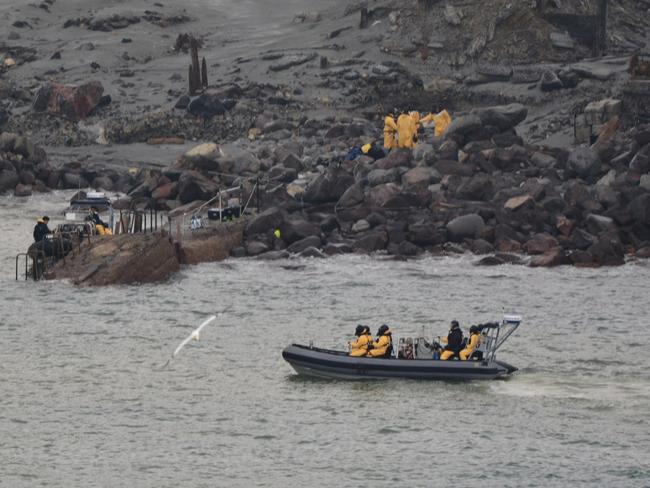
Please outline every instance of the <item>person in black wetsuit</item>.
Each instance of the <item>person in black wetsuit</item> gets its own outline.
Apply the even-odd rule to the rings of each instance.
[[[46,236],[53,233],[48,227],[49,217],[44,215],[41,219],[38,219],[37,223],[34,228],[33,235],[35,243],[38,243],[44,240]]]
[[[462,331],[460,328],[458,321],[454,320],[451,323],[451,327],[447,337],[447,343],[442,352],[440,359],[445,361],[454,357],[459,357],[459,352],[464,348],[463,335]]]

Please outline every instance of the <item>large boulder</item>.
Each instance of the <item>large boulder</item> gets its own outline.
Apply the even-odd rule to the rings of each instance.
[[[616,228],[616,224],[612,218],[605,216],[593,214],[588,214],[585,223],[588,231],[595,235],[608,230],[612,230]]]
[[[368,201],[375,207],[384,207],[395,197],[401,192],[399,186],[393,183],[386,183],[388,184],[379,185],[368,190],[367,197]]]
[[[505,131],[514,127],[526,119],[528,111],[524,105],[517,103],[512,104],[476,109],[472,110],[472,113],[478,115],[483,125],[486,125],[498,127],[501,131]]]
[[[597,151],[590,147],[576,147],[571,152],[568,159],[567,164],[568,169],[572,171],[577,177],[590,181],[596,182],[601,169],[601,161]]]
[[[370,171],[367,176],[368,184],[372,187],[383,184],[389,183],[393,183],[397,182],[400,178],[400,173],[399,168],[383,169],[378,168]]]
[[[180,266],[177,251],[168,236],[158,233],[149,234],[124,234],[112,236],[105,236],[92,242],[91,246],[82,245],[81,250],[74,260],[60,261],[50,271],[54,279],[66,279],[83,286],[95,286],[123,284],[138,284],[164,281],[168,279],[171,274],[179,270]]]
[[[400,148],[396,149],[392,149],[386,157],[377,160],[374,167],[381,169],[388,169],[400,167],[409,167],[413,159],[413,152],[409,149]]]
[[[338,201],[337,206],[339,208],[347,208],[352,207],[359,204],[363,202],[365,198],[364,192],[359,184],[354,184],[348,188]]]
[[[218,160],[221,154],[219,146],[214,143],[203,143],[187,151],[183,156],[183,161],[193,167],[203,170],[220,170]]]
[[[250,220],[248,222],[245,229],[245,234],[249,236],[258,234],[262,234],[270,230],[278,229],[285,220],[286,216],[283,211],[276,207],[272,207],[257,215]]]
[[[355,183],[353,176],[342,168],[331,168],[331,169],[319,175],[312,181],[308,184],[303,195],[303,200],[308,203],[317,204],[334,202],[338,201],[348,188]]]
[[[409,225],[407,237],[409,241],[420,246],[442,245],[445,241],[447,236],[445,230],[436,228],[433,222],[424,221]]]
[[[570,261],[563,249],[560,247],[555,247],[548,250],[542,254],[532,259],[530,263],[530,267],[553,267],[568,264],[570,263]]]
[[[352,245],[353,250],[357,252],[366,252],[368,253],[385,249],[388,242],[388,238],[386,232],[376,231],[368,234],[356,240]]]
[[[320,236],[320,227],[313,223],[302,219],[300,220],[287,220],[281,223],[279,227],[281,232],[282,239],[288,244],[298,241],[307,237],[316,236]],[[295,253],[300,251],[291,251]]]
[[[489,200],[493,195],[494,191],[494,187],[490,176],[485,173],[478,173],[465,181],[459,186],[457,192],[462,198],[472,200],[482,200],[480,201]]]
[[[613,265],[620,265],[624,264],[624,249],[618,237],[615,232],[604,232],[598,236],[598,241],[588,248],[588,252],[592,255],[595,262],[600,265],[612,266]]]
[[[448,237],[451,241],[460,242],[464,239],[468,238],[473,239],[478,237],[485,226],[485,222],[479,214],[473,213],[457,217],[449,222],[446,226]]]
[[[218,97],[218,96],[212,94],[204,93],[191,100],[187,107],[188,112],[193,115],[205,118],[210,118],[216,115],[222,115],[227,111],[226,107]]]
[[[0,171],[0,192],[3,192],[14,189],[18,183],[20,178],[17,172],[13,169],[4,169]]]
[[[295,254],[300,253],[311,247],[318,248],[321,246],[321,240],[318,236],[312,235],[299,240],[290,245],[287,249],[290,253],[294,253]]]
[[[629,209],[631,214],[633,218],[637,223],[646,225],[650,225],[650,194],[646,193],[635,198],[630,204]]]
[[[99,81],[92,81],[78,86],[57,84],[46,84],[41,87],[38,92],[33,103],[33,109],[38,112],[46,112],[64,116],[72,120],[80,120],[86,118],[98,104],[103,95],[104,89],[102,85]]]
[[[455,118],[448,127],[445,133],[445,137],[460,136],[464,136],[480,129],[484,125],[479,115],[473,113],[468,115]]]
[[[540,233],[535,235],[529,240],[524,244],[524,250],[529,254],[543,254],[559,246],[557,239],[550,235],[546,233]]]
[[[185,171],[181,176],[178,183],[178,198],[182,204],[186,204],[196,200],[209,200],[215,196],[219,190],[219,185],[215,182],[207,178],[195,171]]]
[[[409,187],[426,188],[431,184],[439,183],[441,180],[440,174],[433,168],[419,166],[411,169],[402,175],[402,182],[404,186]]]

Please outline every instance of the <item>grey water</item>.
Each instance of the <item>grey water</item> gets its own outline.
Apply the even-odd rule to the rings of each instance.
[[[0,198],[1,269],[0,274],[0,487],[304,486],[427,486],[554,487],[577,486],[650,487],[650,388],[648,323],[650,268],[645,261],[607,269],[532,269],[516,266],[475,268],[472,257],[426,258],[404,262],[361,256],[268,262],[246,259],[187,267],[166,284],[80,289],[66,283],[14,281],[14,256],[28,245],[34,218],[46,210],[55,221],[69,194],[58,192],[26,199]],[[293,341],[342,348],[358,323],[389,324],[400,334],[443,335],[452,318],[464,325],[500,318],[504,312],[518,312],[525,318],[522,326],[500,351],[500,358],[521,368],[510,380],[460,383],[404,381],[321,381],[299,378],[281,358],[282,348]],[[174,348],[207,316],[226,307],[232,308],[164,368]]]

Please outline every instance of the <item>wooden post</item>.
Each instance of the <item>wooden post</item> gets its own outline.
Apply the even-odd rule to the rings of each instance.
[[[190,41],[191,56],[192,72],[192,83],[195,89],[199,90],[198,89],[201,85],[201,74],[198,55],[198,42],[193,36]]]
[[[201,73],[201,84],[204,89],[208,87],[208,86],[207,63],[205,57],[202,58]]]
[[[360,9],[360,18],[359,29],[363,29],[367,28],[369,19],[368,10],[365,6]]]
[[[190,63],[188,71],[189,95],[194,95],[196,92],[196,88],[197,88],[194,84],[194,77],[192,65]]]
[[[593,52],[595,56],[601,56],[605,54],[607,45],[607,22],[608,0],[596,0],[597,4],[596,20]]]

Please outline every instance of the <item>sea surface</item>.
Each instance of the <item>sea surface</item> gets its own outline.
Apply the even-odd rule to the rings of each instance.
[[[47,211],[55,223],[70,194],[59,192],[26,199],[0,197],[0,298],[0,487],[331,487],[387,486],[532,487],[650,487],[649,265],[644,261],[606,269],[530,269],[522,266],[474,267],[474,257],[434,258],[397,262],[381,256],[346,256],[322,260],[303,259],[268,262],[244,259],[187,267],[166,284],[80,289],[63,282],[14,281],[14,257],[29,245],[35,218]],[[295,342],[342,348],[358,323],[392,326],[399,334],[445,335],[449,321],[457,318],[465,329],[472,323],[495,320],[512,311],[524,316],[522,327],[500,350],[500,358],[521,368],[510,380],[456,383],[389,380],[358,382],[312,380],[297,377],[281,356],[282,348]],[[172,351],[206,317],[225,308],[230,309],[166,366]]]

